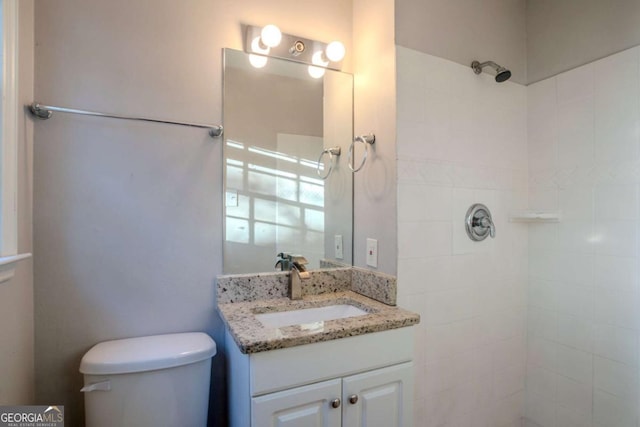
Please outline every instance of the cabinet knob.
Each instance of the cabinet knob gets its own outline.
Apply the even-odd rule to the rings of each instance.
[[[350,396],[349,397],[349,402],[352,404],[356,404],[358,401],[358,395],[354,394]]]
[[[339,408],[341,404],[341,400],[338,398],[337,398],[333,400],[332,399],[331,404],[332,408]]]

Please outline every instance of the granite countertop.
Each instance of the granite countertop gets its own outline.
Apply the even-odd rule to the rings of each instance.
[[[244,353],[253,353],[284,348],[399,328],[413,325],[419,322],[419,315],[397,307],[387,305],[352,291],[343,291],[304,296],[302,300],[292,300],[288,298],[282,298],[220,304],[218,307],[224,321],[240,350]],[[327,306],[336,304],[350,304],[370,313],[361,316],[275,328],[266,327],[256,319],[255,314],[295,310]]]

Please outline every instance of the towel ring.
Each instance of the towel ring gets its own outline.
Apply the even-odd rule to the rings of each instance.
[[[369,145],[373,145],[376,139],[374,133],[367,134],[369,135],[364,135],[356,136],[350,146],[348,156],[348,165],[352,172],[357,172],[362,169],[366,162],[368,154],[368,149]],[[351,164],[353,155],[354,145],[356,142],[360,142],[364,144],[365,148],[365,152],[362,160],[358,168],[354,169]]]
[[[318,159],[317,166],[317,173],[320,178],[324,180],[328,178],[332,171],[333,167],[333,155],[340,156],[341,152],[341,147],[337,146],[336,147],[326,148],[322,151]],[[329,154],[329,164],[328,169],[325,175],[322,175],[321,168],[322,160],[325,154]]]

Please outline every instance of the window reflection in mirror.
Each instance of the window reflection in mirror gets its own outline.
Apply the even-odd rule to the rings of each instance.
[[[224,85],[224,152],[225,208],[224,274],[274,271],[278,253],[302,254],[309,262],[308,269],[352,265],[353,177],[346,163],[348,149],[352,139],[353,80],[350,74],[328,70],[319,78],[310,77],[307,65],[271,58],[262,69],[251,66],[248,54],[225,48]],[[333,156],[331,173],[323,181],[329,166],[329,156],[325,155],[319,163],[319,158],[323,150],[331,147],[341,147],[341,155]],[[342,236],[342,255],[336,245],[336,236]]]

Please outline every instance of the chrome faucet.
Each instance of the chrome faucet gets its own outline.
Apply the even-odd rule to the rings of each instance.
[[[275,267],[281,266],[280,267],[282,271],[289,271],[289,297],[293,300],[297,300],[302,298],[302,280],[308,279],[310,275],[305,266],[308,262],[302,255],[294,255],[283,253],[279,253]]]

